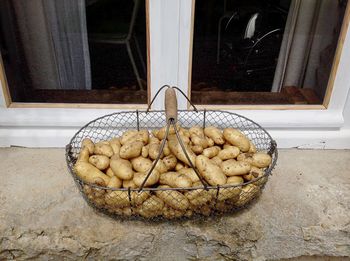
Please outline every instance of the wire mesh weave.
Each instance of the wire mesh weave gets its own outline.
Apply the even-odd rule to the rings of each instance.
[[[203,187],[179,188],[144,188],[139,193],[139,189],[123,188],[109,188],[87,183],[81,180],[74,172],[73,167],[77,160],[83,138],[89,138],[95,143],[120,136],[126,131],[132,129],[159,129],[166,125],[165,111],[132,111],[115,113],[98,118],[88,123],[75,134],[66,148],[66,158],[68,167],[79,189],[88,203],[96,209],[119,218],[126,217],[143,217],[149,219],[163,218],[170,219],[183,217],[204,216],[221,213],[233,212],[247,206],[260,194],[266,183],[277,161],[277,152],[276,143],[262,127],[250,119],[234,113],[221,111],[202,110],[196,111],[178,110],[178,123],[184,128],[189,128],[195,126],[214,126],[221,129],[228,128],[237,128],[247,136],[255,145],[258,151],[264,151],[272,156],[272,164],[264,170],[264,174],[248,182],[238,185],[227,185]],[[162,201],[156,196],[161,196]]]

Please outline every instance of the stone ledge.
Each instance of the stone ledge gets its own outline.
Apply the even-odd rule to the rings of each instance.
[[[192,221],[150,223],[139,221],[118,221],[96,212],[87,205],[79,193],[66,167],[63,149],[11,149],[0,149],[0,176],[2,185],[0,189],[0,259],[33,259],[46,260],[50,258],[59,260],[96,259],[123,260],[267,260],[287,259],[299,257],[305,261],[312,256],[325,257],[350,257],[350,151],[321,151],[281,150],[277,167],[258,201],[249,208],[236,214],[223,217]]]

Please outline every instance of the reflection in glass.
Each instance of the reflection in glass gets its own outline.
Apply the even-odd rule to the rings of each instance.
[[[343,19],[347,1],[309,0],[225,0],[218,1],[207,0],[196,0],[193,48],[192,88],[191,96],[193,101],[200,104],[321,104],[326,91],[328,81]]]
[[[37,0],[26,1],[18,0],[1,0],[0,5],[1,26],[0,33],[1,40],[0,44],[2,56],[12,100],[19,102],[53,102],[112,103],[146,103],[147,99],[146,86],[146,39],[145,2],[141,0],[49,0],[45,1]]]

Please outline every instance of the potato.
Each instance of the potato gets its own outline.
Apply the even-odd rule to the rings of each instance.
[[[163,140],[165,138],[166,132],[166,128],[167,128],[165,125],[164,127],[160,129],[157,133],[156,137],[160,140]],[[169,135],[171,135],[175,134],[175,130],[173,125],[171,125],[169,129]],[[176,128],[179,132],[179,127],[180,126],[176,125]]]
[[[192,186],[192,182],[190,178],[184,174],[183,174],[176,172],[168,172],[161,174],[159,179],[159,183],[163,185],[167,185],[172,187],[175,188],[185,188],[190,187]]]
[[[153,185],[157,183],[158,183],[160,175],[158,171],[154,169],[144,185],[144,187],[148,187]],[[146,177],[148,174],[148,172],[138,172],[134,174],[133,180],[135,184],[139,187],[141,187],[142,184],[146,178]]]
[[[258,167],[253,166],[250,172],[250,174],[254,176],[254,178],[261,178],[257,180],[253,183],[256,185],[260,186],[264,185],[267,181],[267,176],[263,177],[265,174],[265,173],[262,169],[256,168]]]
[[[185,192],[184,194],[189,201],[192,206],[200,206],[205,204],[211,200],[212,200],[213,196],[215,196],[216,192],[216,190],[213,194],[212,190],[207,191],[203,189],[195,189],[197,190],[193,190]]]
[[[204,149],[208,147],[208,145],[209,147],[208,142],[204,135],[201,137],[194,134],[191,134],[191,140],[193,144],[201,147]]]
[[[155,168],[160,174],[164,173],[168,171],[168,169],[164,162],[162,161],[164,160],[159,160],[156,165]],[[154,161],[153,160],[152,165],[156,162]]]
[[[147,158],[149,155],[149,144],[147,145],[142,147],[141,154],[142,157]]]
[[[186,210],[189,206],[189,202],[188,200],[183,194],[176,190],[158,190],[154,193],[168,205],[173,208],[177,210]],[[169,188],[171,187],[166,185],[162,185],[157,188]]]
[[[232,177],[228,177],[227,180],[226,184],[229,184],[236,185],[244,183],[244,179],[240,176],[230,176]]]
[[[87,147],[90,155],[94,153],[94,146],[95,146],[91,139],[87,138],[84,138],[82,142],[82,148]]]
[[[169,147],[172,153],[175,155],[177,159],[181,161],[187,165],[191,166],[191,165],[184,152],[180,144],[176,138],[177,137],[172,137],[171,139],[169,136],[169,142],[168,140]],[[195,165],[195,160],[196,156],[192,150],[190,149],[189,145],[185,144],[184,144],[186,152],[189,157],[189,158],[192,163],[194,167]]]
[[[119,153],[121,146],[119,139],[120,138],[114,138],[110,140],[109,143],[112,148],[112,149],[114,153],[114,155],[118,155],[119,157]]]
[[[123,137],[123,136],[121,137],[125,139],[121,139],[122,146],[130,143],[136,142],[138,141],[143,143],[143,145],[146,145],[148,143],[149,139],[149,132],[146,130],[139,130],[141,131],[136,131],[136,133],[132,132],[129,133],[131,134]]]
[[[208,144],[209,147],[211,147],[215,145],[214,141],[210,138],[208,137],[206,137]]]
[[[172,154],[171,154],[167,156],[162,159],[162,160],[169,171],[170,170],[171,170],[175,168],[177,163],[177,158]]]
[[[261,169],[257,167],[253,166],[252,166],[250,171],[250,175],[251,174],[256,178],[264,175],[264,171]]]
[[[218,185],[222,185],[226,183],[226,179],[227,179],[220,167],[210,161],[210,159],[202,155],[199,155],[196,159],[196,165],[198,170],[201,175],[210,185],[214,186]]]
[[[122,184],[122,180],[115,176],[113,176],[112,178],[111,176],[109,183],[108,182],[107,187],[114,188],[121,188]]]
[[[211,147],[204,149],[202,155],[206,156],[204,157],[212,158],[218,155],[219,151],[220,151],[220,147],[216,146],[212,147]]]
[[[217,195],[217,200],[222,201],[229,199],[230,199],[231,203],[233,200],[234,202],[238,200],[240,195],[241,189],[240,187],[234,187],[230,188],[221,188],[220,187],[219,192]]]
[[[87,147],[82,147],[81,151],[80,152],[78,157],[77,162],[89,162],[89,148]]]
[[[167,218],[168,219],[172,219],[179,218],[185,215],[186,211],[182,210],[180,210],[174,209],[168,206],[164,206],[163,209],[163,214],[162,212],[163,217]]]
[[[142,158],[144,157],[140,156],[136,158],[133,158],[131,161],[131,162],[133,169],[138,172],[146,172],[151,169],[152,165],[153,165],[151,160],[147,158]]]
[[[97,183],[102,186],[106,186],[109,182],[110,178],[97,168],[88,162],[78,161],[74,166],[74,170],[78,177],[80,177],[84,182],[93,183]]]
[[[94,149],[94,154],[100,155],[104,155],[108,157],[112,157],[114,153],[112,147],[104,142],[98,142],[100,143],[96,143]]]
[[[185,136],[189,138],[191,134],[190,134],[189,130],[184,128],[180,127],[179,132],[182,136]]]
[[[139,187],[134,183],[133,179],[129,180],[123,180],[122,183],[122,187],[124,188],[128,188],[135,189]]]
[[[183,165],[185,164],[183,164],[179,162],[178,162],[175,167],[175,170],[178,171],[186,166]]]
[[[120,157],[124,159],[129,159],[137,157],[141,155],[141,151],[144,144],[140,141],[136,141],[134,142],[128,143],[122,146],[120,150]]]
[[[137,211],[141,216],[148,218],[150,218],[158,216],[161,214],[164,207],[164,203],[161,199],[154,195],[144,201]]]
[[[160,146],[162,145],[155,143],[151,143],[153,144],[149,144],[149,157],[153,160],[154,160],[158,157],[160,150]],[[165,157],[164,156],[163,152],[162,155],[159,157],[161,158]]]
[[[172,153],[171,152],[169,148],[168,143],[166,142],[163,150],[164,156],[168,156]]]
[[[255,153],[252,157],[252,165],[257,167],[260,168],[264,168],[268,167],[271,163],[272,159],[271,156],[263,152],[257,152],[259,153]]]
[[[205,136],[203,128],[202,128],[198,126],[194,126],[190,128],[189,131],[190,135],[195,135],[199,137],[203,137]]]
[[[233,146],[229,146],[220,151],[219,152],[217,156],[221,159],[224,160],[233,159],[237,157],[239,155],[240,151],[238,147]]]
[[[217,156],[216,156],[212,158],[211,157],[211,161],[216,164],[216,165],[221,166],[221,163],[224,161],[222,159]]]
[[[256,153],[257,151],[256,147],[253,142],[250,141],[250,147],[248,152],[251,153]]]
[[[252,174],[248,173],[248,174],[241,176],[245,179],[243,180],[250,181],[254,179],[254,176]]]
[[[257,186],[253,184],[250,184],[243,186],[240,195],[239,200],[234,204],[239,207],[240,207],[248,203],[260,193],[260,188]]]
[[[114,159],[110,161],[110,166],[112,170],[118,178],[125,180],[129,180],[133,178],[133,172],[131,163],[127,160],[121,159]]]
[[[195,169],[189,168],[183,168],[177,171],[181,174],[183,174],[190,178],[190,180],[194,183],[200,181],[199,177],[198,176],[194,170]]]
[[[202,147],[199,145],[193,145],[192,144],[191,149],[194,153],[198,155],[202,153],[203,151],[203,147]]]
[[[110,163],[110,159],[107,156],[103,155],[93,155],[89,157],[89,162],[97,168],[101,170],[103,170],[108,168]]]
[[[130,199],[129,196],[129,192],[127,191],[112,191],[108,193],[107,193],[105,197],[106,204],[107,204],[114,207],[121,208],[134,205],[139,205],[143,203],[146,199],[150,197],[150,195],[149,191],[138,192],[132,191],[130,194]]]
[[[209,126],[204,129],[204,131],[205,135],[213,140],[215,144],[222,145],[225,143],[224,137],[221,131],[217,128],[213,126]]]
[[[238,147],[242,152],[246,152],[249,151],[250,147],[250,142],[249,140],[243,133],[236,129],[232,128],[225,128],[223,132],[224,137],[227,141],[233,145]]]
[[[138,132],[137,130],[129,130],[125,132],[124,132],[120,138],[120,141],[121,145],[124,145],[128,142],[126,141],[130,141],[131,138],[135,136]]]
[[[243,161],[249,163],[251,166],[253,162],[253,155],[255,154],[251,153],[242,153],[237,156],[237,161]]]
[[[157,138],[152,136],[149,138],[149,144],[155,144],[153,143],[157,144],[160,144],[161,141]]]
[[[115,176],[115,174],[111,168],[109,167],[106,172],[106,175],[110,177],[110,178],[114,176]]]
[[[241,175],[245,175],[249,173],[251,169],[251,165],[249,163],[242,161],[237,161],[233,159],[230,159],[223,162],[222,161],[221,168],[222,170],[225,175],[230,176]]]

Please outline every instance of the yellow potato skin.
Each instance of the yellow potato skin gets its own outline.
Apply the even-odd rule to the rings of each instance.
[[[125,180],[129,180],[133,178],[133,172],[131,163],[127,160],[123,159],[114,159],[110,161],[110,166],[115,175],[119,178]]]
[[[190,178],[184,174],[183,174],[176,172],[168,172],[161,174],[159,179],[159,183],[163,185],[167,185],[172,187],[175,188],[185,188],[190,187],[192,186],[192,182]]]
[[[159,172],[155,169],[154,169],[149,177],[146,182],[144,186],[144,187],[148,187],[158,183],[160,176]],[[142,184],[146,177],[148,173],[149,172],[136,172],[138,173],[134,173],[133,182],[135,183],[137,187],[141,187]]]
[[[228,146],[222,150],[220,150],[217,156],[222,160],[234,159],[235,158],[239,155],[240,151],[238,147],[232,146]]]
[[[262,152],[257,152],[259,153],[255,153],[252,157],[252,165],[259,168],[264,168],[268,167],[271,163],[272,159],[270,155],[267,154]]]
[[[220,147],[216,146],[212,147],[210,147],[203,150],[202,155],[203,155],[209,158],[213,158],[213,157],[217,156],[220,151]]]
[[[94,153],[94,148],[95,146],[91,139],[88,138],[84,138],[82,142],[82,148],[87,147],[90,155]]]
[[[204,133],[205,135],[213,140],[215,144],[222,145],[225,143],[225,140],[223,135],[220,129],[217,128],[213,126],[209,126],[204,129]]]
[[[168,205],[173,208],[179,210],[186,210],[189,206],[190,205],[188,200],[183,194],[178,191],[174,190],[168,190],[164,191],[160,190],[158,190],[154,193]],[[160,186],[158,187],[160,188],[170,188],[170,186],[164,185]]]
[[[110,178],[101,171],[91,164],[87,162],[79,161],[74,165],[74,167],[75,173],[84,181],[90,183],[94,183],[103,181],[103,186],[105,186],[109,183],[110,179]]]
[[[171,170],[175,168],[177,163],[177,158],[172,154],[171,154],[167,156],[162,159],[162,160],[169,171],[170,170]]]
[[[139,132],[136,130],[129,130],[125,132],[124,132],[120,138],[120,141],[121,145],[125,145],[130,138],[131,138],[137,134]]]
[[[80,152],[78,157],[77,162],[89,162],[89,157],[90,153],[89,152],[89,148],[85,147],[82,147],[82,148]]]
[[[178,169],[178,173],[183,174],[190,178],[190,179],[192,182],[193,183],[200,181],[200,179],[199,178],[195,172],[192,168],[183,168],[179,170]]]
[[[122,183],[122,187],[124,188],[128,188],[135,189],[139,187],[134,183],[133,179],[129,180],[123,180]]]
[[[108,168],[110,163],[110,159],[107,156],[103,155],[93,155],[89,157],[89,163],[93,165],[97,168],[101,170],[104,170]]]
[[[225,140],[229,142],[232,145],[236,146],[243,152],[248,152],[250,148],[250,142],[249,140],[243,133],[236,129],[232,128],[227,128],[225,129],[224,129],[223,133]]]
[[[149,145],[149,157],[153,160],[154,160],[158,157],[160,150],[160,144],[154,143],[150,144]],[[164,156],[163,152],[162,155],[159,157],[161,158],[165,157]]]
[[[154,195],[144,201],[142,205],[140,205],[137,211],[141,216],[148,218],[150,218],[158,216],[161,214],[164,206],[164,201],[159,198],[156,196]]]
[[[189,129],[189,134],[191,135],[195,135],[199,137],[204,137],[205,135],[204,136],[204,132],[203,128],[202,128],[198,126],[194,126]]]
[[[210,159],[202,155],[199,155],[196,159],[196,166],[198,170],[201,175],[210,185],[214,186],[219,185],[223,185],[225,184],[227,179],[225,175],[219,166],[210,161]]]
[[[137,157],[141,155],[141,151],[144,144],[140,141],[136,141],[134,142],[128,143],[122,146],[120,150],[120,157],[123,159],[129,159]]]
[[[98,142],[100,143],[96,143],[94,149],[94,154],[100,155],[104,155],[108,157],[112,157],[114,153],[112,147],[106,142]]]
[[[113,176],[112,178],[111,176],[109,183],[108,182],[107,187],[114,188],[121,188],[122,184],[122,180],[115,176]]]
[[[136,172],[147,172],[152,166],[152,161],[150,159],[139,156],[139,157],[131,159],[131,163],[133,168]]]
[[[176,137],[172,137],[174,138],[169,138],[168,143],[169,147],[171,151],[176,157],[176,158],[184,163],[189,166],[191,166],[191,165],[184,152],[182,149],[182,148]],[[186,151],[193,165],[195,166],[195,160],[196,156],[192,150],[190,149],[189,145],[185,144],[184,144]]]
[[[221,165],[221,168],[224,174],[227,176],[245,175],[249,173],[251,169],[251,165],[249,163],[242,161],[237,161],[233,159],[228,160],[224,161],[223,161]]]

